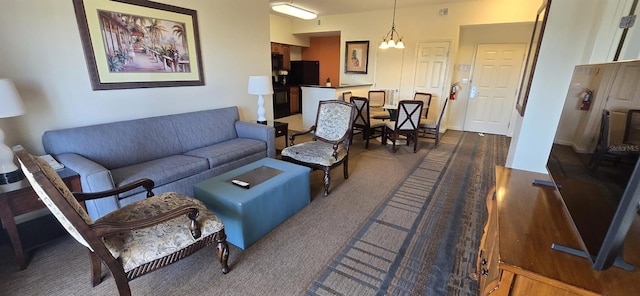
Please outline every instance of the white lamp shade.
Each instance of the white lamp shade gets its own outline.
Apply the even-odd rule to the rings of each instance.
[[[8,79],[0,79],[0,118],[4,118],[13,117],[25,114],[25,108],[21,99],[13,83]]]
[[[271,77],[267,76],[249,76],[248,89],[248,94],[257,95],[264,95],[273,94],[273,91]]]

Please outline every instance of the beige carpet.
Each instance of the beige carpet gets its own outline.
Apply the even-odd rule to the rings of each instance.
[[[419,152],[414,154],[411,146],[401,146],[395,154],[391,152],[390,146],[381,146],[375,140],[368,150],[363,149],[364,141],[355,138],[349,165],[349,180],[343,180],[341,167],[332,172],[331,194],[327,197],[322,197],[322,173],[318,171],[312,172],[312,203],[244,251],[232,246],[230,258],[231,272],[223,276],[212,248],[203,250],[181,261],[130,282],[133,295],[301,295],[322,270],[353,236],[382,201],[393,191],[395,187],[418,162],[423,160],[428,150],[433,148],[432,140],[421,139]],[[26,270],[17,272],[12,251],[9,245],[0,246],[0,295],[117,295],[115,285],[107,269],[103,268],[104,281],[96,287],[91,287],[88,257],[85,248],[66,236],[35,250]],[[449,134],[457,139],[460,133],[452,132],[443,137],[443,142],[448,141]]]

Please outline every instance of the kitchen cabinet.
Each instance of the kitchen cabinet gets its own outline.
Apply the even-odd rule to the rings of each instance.
[[[283,56],[283,69],[281,70],[290,70],[290,49],[289,45],[285,44],[275,43],[271,42],[271,53],[274,54],[279,54]]]
[[[291,114],[295,114],[300,113],[300,104],[299,87],[297,86],[293,86],[291,87],[290,88],[290,112]]]

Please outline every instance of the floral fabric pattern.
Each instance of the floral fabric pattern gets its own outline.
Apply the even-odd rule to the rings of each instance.
[[[20,163],[22,170],[40,199],[60,222],[63,227],[80,243],[93,251],[85,239],[55,204],[44,190],[41,184],[38,183],[32,173],[28,171],[24,164],[20,160]],[[88,225],[94,223],[70,191],[56,172],[47,162],[42,160],[38,157],[29,156],[36,162],[42,172],[65,198],[69,203]]]
[[[321,105],[320,103],[318,117],[316,121],[317,126],[316,127],[315,135],[330,141],[336,141],[341,139],[349,130],[351,126],[351,115],[354,108],[352,105],[348,105],[335,103],[325,103]]]
[[[183,249],[199,240],[223,229],[224,225],[214,214],[209,211],[203,203],[198,200],[172,192],[168,192],[130,204],[99,219],[95,222],[129,222],[152,217],[182,206],[195,206],[199,211],[197,221],[200,226],[202,233],[199,239],[194,239],[189,229],[190,220],[185,214],[176,218],[148,228],[128,231],[109,236],[103,239],[106,246],[113,256],[121,261],[125,272],[129,271],[139,266]]]
[[[324,166],[330,166],[344,158],[347,154],[346,149],[344,149],[342,145],[338,145],[337,158],[332,157],[333,153],[333,144],[326,143],[321,141],[312,141],[299,144],[285,148],[282,152],[282,156],[287,156],[303,162],[318,164]]]

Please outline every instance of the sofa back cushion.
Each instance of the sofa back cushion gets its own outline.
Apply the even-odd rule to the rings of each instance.
[[[227,107],[218,109],[208,110],[179,114],[169,115],[175,129],[176,134],[181,146],[181,153],[234,139],[238,137],[235,127],[235,122],[239,120],[239,115],[237,107]]]
[[[182,148],[172,123],[167,116],[154,117],[74,128],[46,131],[42,138],[45,151],[50,154],[57,155],[67,153],[73,153],[81,155],[98,163],[109,169],[113,169],[144,162],[176,154],[181,154]]]

